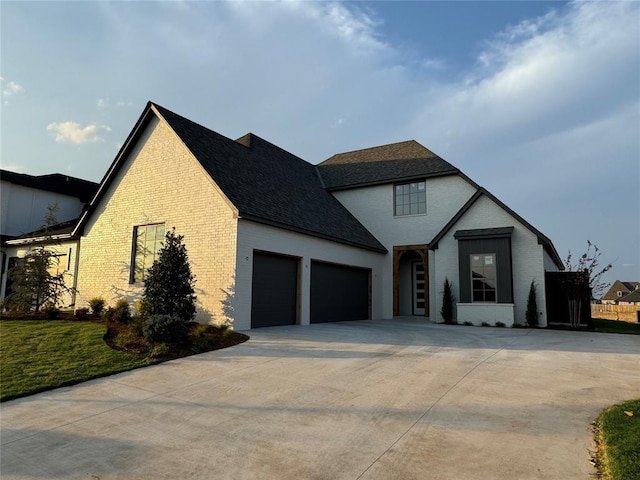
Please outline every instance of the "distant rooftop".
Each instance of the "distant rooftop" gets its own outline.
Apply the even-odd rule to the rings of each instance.
[[[75,197],[84,203],[89,203],[98,188],[99,184],[97,183],[58,173],[36,176],[8,171],[0,168],[0,180],[23,186]]]

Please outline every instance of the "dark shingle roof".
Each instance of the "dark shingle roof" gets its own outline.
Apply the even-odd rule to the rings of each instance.
[[[377,251],[386,252],[384,247],[342,204],[323,188],[315,166],[251,133],[235,141],[230,139],[157,105],[152,104],[238,210],[241,216],[246,219]]]
[[[619,291],[623,292],[623,296],[635,290],[640,286],[640,282],[628,282],[616,280],[602,297],[601,299],[604,300],[616,301],[622,299],[617,294],[618,290]]]
[[[459,170],[414,140],[338,154],[317,165],[325,185],[328,189],[332,190],[387,183],[413,179],[454,174],[459,173]]]
[[[640,302],[640,289],[636,289],[619,299],[620,302],[629,302],[631,303],[636,302]]]
[[[93,196],[97,191],[99,184],[94,182],[89,181],[57,173],[37,176],[17,173],[5,170],[0,170],[0,179],[15,184],[23,186],[66,195],[78,198],[81,202],[86,203],[90,202]]]

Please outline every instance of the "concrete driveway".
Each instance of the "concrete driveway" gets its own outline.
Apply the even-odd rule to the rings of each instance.
[[[592,445],[591,421],[609,404],[640,396],[640,336],[436,325],[406,318],[389,321],[371,321],[251,330],[251,340],[243,345],[162,364],[2,404],[1,458],[0,471],[3,480],[22,478],[49,479],[364,479],[587,479],[594,471],[589,462]]]

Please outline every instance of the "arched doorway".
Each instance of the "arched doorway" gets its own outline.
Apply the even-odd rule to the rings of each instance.
[[[428,249],[428,245],[393,246],[393,312],[394,316],[406,315],[429,316]]]

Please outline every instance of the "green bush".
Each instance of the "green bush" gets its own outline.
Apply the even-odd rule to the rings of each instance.
[[[473,323],[469,321],[465,321],[464,323],[463,321],[463,325],[468,326],[473,326]]]
[[[144,322],[144,318],[139,316],[133,316],[129,322],[129,326],[130,330],[140,337],[143,337]]]
[[[57,319],[60,313],[60,309],[57,308],[55,304],[51,303],[47,303],[44,308],[44,312],[47,319]]]
[[[189,321],[194,318],[196,310],[196,297],[194,291],[195,278],[192,274],[186,248],[183,242],[183,236],[177,235],[174,229],[166,233],[162,248],[158,252],[157,258],[147,272],[144,282],[144,292],[141,300],[140,311],[143,316],[160,315],[174,315],[185,321]]]
[[[532,281],[530,286],[525,316],[527,325],[530,327],[534,328],[538,326],[538,312],[536,296],[536,291],[537,289],[534,281]]]
[[[103,312],[105,304],[105,300],[101,297],[93,297],[89,302],[89,308],[90,308],[93,315],[101,315]]]
[[[455,301],[455,297],[452,290],[452,283],[446,278],[445,278],[443,295],[441,312],[440,312],[445,323],[453,323],[453,314],[454,316],[453,308]]]
[[[89,309],[87,308],[78,308],[74,313],[74,315],[76,318],[83,319],[87,318],[89,311]]]
[[[170,352],[170,349],[168,345],[164,343],[160,343],[160,344],[155,345],[152,350],[150,356],[153,358],[160,358],[168,356]]]
[[[146,319],[143,328],[143,335],[147,342],[154,344],[162,343],[173,344],[179,344],[184,343],[187,337],[187,330],[185,322],[177,316],[167,315],[153,315]]]
[[[481,325],[483,327],[488,327],[490,326],[488,322],[482,322]]]
[[[503,328],[506,327],[506,324],[502,322],[498,321],[495,324],[496,328],[497,327]]]
[[[123,323],[128,323],[132,318],[130,310],[130,306],[127,300],[121,298],[116,304],[114,311],[114,320]]]
[[[120,323],[128,323],[132,318],[128,301],[124,299],[120,299],[116,304],[115,307],[110,307],[103,311],[102,316],[105,320],[110,321],[116,321]]]

